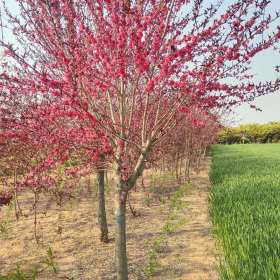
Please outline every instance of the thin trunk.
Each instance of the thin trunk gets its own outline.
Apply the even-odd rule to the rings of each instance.
[[[197,154],[196,168],[196,173],[199,173],[200,165],[201,161],[201,157],[202,155],[200,151],[198,155]]]
[[[149,141],[146,145],[138,159],[133,172],[125,182],[123,181],[122,176],[122,168],[121,166],[122,162],[121,153],[121,149],[117,150],[116,159],[117,157],[116,170],[117,184],[115,196],[115,259],[117,276],[117,280],[128,280],[127,256],[126,247],[126,204],[128,191],[130,191],[135,185],[137,180],[143,173],[146,156],[150,149],[153,141]]]
[[[182,170],[183,158],[184,157],[180,156],[179,167],[179,175],[180,181],[181,183],[182,174]]]
[[[117,190],[115,198],[115,220],[116,224],[115,241],[115,256],[117,276],[117,280],[128,280],[127,258],[126,247],[126,203],[127,193],[123,190],[122,183],[120,183]]]
[[[34,193],[34,202],[33,206],[34,210],[34,236],[37,244],[39,244],[39,238],[37,234],[37,210],[38,194],[36,190]]]
[[[91,197],[92,194],[92,189],[91,180],[90,176],[92,175],[89,175],[87,179],[87,185],[88,193]]]
[[[22,216],[23,214],[20,206],[19,203],[17,195],[17,172],[15,168],[14,173],[14,192],[15,206],[14,204],[15,209],[15,213],[17,221],[19,220],[19,216]]]
[[[131,204],[130,197],[129,193],[128,192],[127,197],[128,205],[131,212],[134,218],[135,217],[139,217],[140,215]]]
[[[207,148],[206,146],[203,150],[203,160],[206,156],[206,154]]]
[[[186,179],[189,183],[190,179],[190,164],[191,162],[189,158],[187,156],[185,167],[185,173]]]
[[[109,186],[107,185],[109,185],[109,181],[108,172],[109,171],[105,170],[105,185]]]
[[[141,180],[141,185],[144,190],[145,188],[144,177],[142,173]],[[135,189],[136,189],[136,188],[135,187]]]
[[[176,153],[175,167],[176,179],[178,183],[180,183],[179,172],[179,153]]]
[[[99,205],[98,206],[98,220],[100,228],[100,241],[106,243],[110,242],[109,241],[108,234],[108,228],[106,214],[105,200],[104,187],[104,179],[105,171],[102,169],[98,169],[97,172],[96,178],[97,178],[98,197],[98,201]]]

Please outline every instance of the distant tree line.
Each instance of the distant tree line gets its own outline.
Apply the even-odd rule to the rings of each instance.
[[[280,143],[280,122],[271,122],[266,124],[253,124],[241,125],[237,127],[225,127],[220,131],[218,139],[218,143],[223,144],[233,144],[238,143],[242,144],[251,143]]]

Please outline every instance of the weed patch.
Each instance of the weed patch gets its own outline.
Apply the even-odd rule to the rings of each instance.
[[[186,191],[188,187],[187,185],[181,185],[176,191],[170,199],[169,207],[170,211],[168,218],[161,230],[160,235],[154,241],[150,250],[148,254],[148,260],[147,264],[144,269],[144,273],[146,277],[150,277],[156,274],[156,273],[160,268],[160,264],[159,257],[163,249],[163,245],[166,244],[168,236],[174,233],[181,227],[186,224],[186,220],[179,217],[178,213],[188,206],[182,199],[186,195]]]

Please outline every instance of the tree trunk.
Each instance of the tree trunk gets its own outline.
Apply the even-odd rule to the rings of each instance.
[[[15,206],[14,204],[15,210],[15,214],[17,221],[19,220],[19,216],[22,216],[23,214],[23,213],[20,206],[18,199],[17,192],[17,185],[16,187],[17,181],[17,171],[15,168],[14,173],[14,192]]]
[[[109,241],[108,234],[108,230],[106,214],[105,200],[104,187],[104,175],[105,173],[103,169],[98,169],[97,172],[96,179],[97,177],[98,197],[98,220],[100,228],[100,240],[101,242],[108,243]]]
[[[191,162],[189,158],[187,156],[185,167],[185,173],[186,179],[189,183],[190,181],[190,164]]]
[[[34,191],[34,202],[33,206],[34,210],[34,236],[37,244],[39,244],[39,238],[37,234],[37,209],[38,195],[37,191]]]
[[[117,150],[117,159],[116,170],[115,168],[117,179],[118,179],[117,184],[115,196],[115,253],[115,259],[117,276],[117,280],[128,280],[127,254],[126,249],[126,204],[128,191],[130,191],[135,185],[137,180],[143,173],[146,156],[151,146],[152,142],[150,140],[142,152],[138,159],[133,172],[125,182],[123,181],[122,176],[122,169],[121,165],[122,161],[121,156],[121,152]]]
[[[179,175],[180,181],[181,183],[182,174],[182,170],[183,158],[181,155],[179,163]]]
[[[178,171],[179,173],[179,153],[176,153],[176,154],[175,158],[176,156],[175,163],[175,169],[176,179],[177,183],[180,183],[179,175]]]
[[[127,196],[126,192],[124,192],[122,187],[120,184],[116,193],[115,200],[115,221],[116,225],[115,238],[115,257],[117,276],[117,280],[128,280],[127,258],[126,249],[126,200]]]
[[[207,148],[206,146],[203,150],[203,160],[206,156]]]

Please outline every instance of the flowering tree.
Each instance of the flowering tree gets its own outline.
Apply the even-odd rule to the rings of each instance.
[[[194,166],[197,171],[200,165],[201,159],[205,157],[206,153],[206,149],[216,141],[218,130],[219,132],[221,126],[219,121],[220,117],[217,113],[215,114],[206,112],[197,106],[190,106],[188,111],[180,112],[176,115],[177,121],[176,126],[168,132],[168,135],[158,143],[157,147],[154,149],[149,157],[149,161],[153,161],[155,166],[161,166],[162,169],[173,169],[176,175],[178,182],[180,182],[182,177],[189,181],[190,179],[190,168]],[[151,155],[153,160],[150,159]]]
[[[220,107],[229,107],[238,103],[251,100],[256,96],[264,94],[279,87],[279,81],[257,84],[252,83],[250,73],[250,63],[255,55],[274,45],[279,38],[279,30],[270,34],[263,34],[278,17],[264,16],[265,9],[269,4],[269,0],[235,0],[223,13],[219,10],[222,1],[207,6],[204,0],[134,0],[98,0],[94,1],[82,0],[23,0],[18,2],[21,13],[19,17],[7,12],[18,45],[9,44],[4,38],[1,42],[5,55],[0,76],[0,90],[11,95],[32,96],[38,104],[43,103],[51,108],[44,118],[56,117],[61,107],[67,106],[72,112],[70,116],[72,125],[77,121],[76,115],[81,116],[78,121],[87,122],[94,133],[96,125],[110,143],[113,150],[113,168],[117,178],[115,206],[116,236],[115,234],[117,279],[127,279],[126,235],[125,214],[127,195],[142,173],[151,152],[177,123],[177,110],[187,110],[190,106],[197,105],[207,111]],[[102,154],[102,145],[97,145],[96,154]],[[84,132],[77,130],[82,139]],[[43,114],[37,115],[37,119],[43,118]]]
[[[14,196],[17,202],[16,195],[18,190],[29,188],[37,195],[41,189],[54,193],[59,203],[62,202],[63,196],[68,197],[81,176],[91,173],[96,170],[98,182],[98,198],[99,202],[98,213],[101,235],[101,241],[108,242],[108,232],[105,208],[104,189],[104,169],[111,153],[111,148],[104,134],[84,120],[82,115],[75,112],[68,106],[62,106],[57,103],[53,104],[49,103],[34,104],[34,101],[28,99],[28,102],[19,100],[17,95],[6,96],[3,94],[1,102],[0,111],[1,122],[0,127],[0,157],[1,175],[7,175],[1,177],[2,181],[8,185],[13,185],[14,191]],[[64,188],[53,188],[61,184],[61,169],[64,165],[68,168],[62,168],[69,182],[64,182],[63,181]],[[9,178],[11,175],[11,171],[14,172],[14,183]],[[71,162],[76,162],[74,166]],[[9,199],[13,196],[8,195]],[[68,188],[64,186],[67,183]]]

